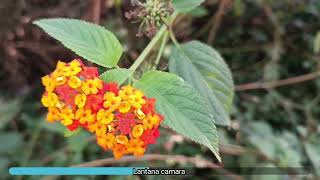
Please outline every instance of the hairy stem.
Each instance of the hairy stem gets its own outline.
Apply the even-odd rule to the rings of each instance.
[[[165,46],[168,40],[168,32],[165,32],[164,36],[163,36],[161,45],[157,55],[154,67],[153,66],[152,70],[156,70],[161,58],[162,57]]]
[[[170,26],[169,30],[170,34],[170,38],[171,40],[178,49],[180,49],[180,45],[175,36],[171,26]]]

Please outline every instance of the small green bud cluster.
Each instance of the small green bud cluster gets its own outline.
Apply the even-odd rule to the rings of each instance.
[[[157,30],[162,24],[167,17],[172,13],[173,9],[171,5],[170,0],[146,0],[145,4],[140,2],[136,4],[138,4],[138,8],[133,11],[127,12],[125,16],[129,19],[138,19],[141,24],[137,36],[141,36],[145,35],[149,37],[153,37],[156,34]]]

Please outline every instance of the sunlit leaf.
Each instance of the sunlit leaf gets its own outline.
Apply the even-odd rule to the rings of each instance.
[[[113,33],[109,31],[103,27],[87,22],[75,19],[57,18],[51,19],[44,19],[33,22],[40,27],[51,36],[61,42],[65,46],[84,58],[99,65],[106,67],[112,67],[116,66],[121,56],[122,52],[122,47],[120,43]]]
[[[213,152],[220,162],[220,158],[218,150],[218,136],[212,115],[209,112],[204,100],[200,94],[186,82],[174,74],[157,71],[149,71],[143,75],[141,79],[134,84],[134,86],[140,89],[149,97],[153,97],[157,99],[156,108],[165,118],[164,124],[188,138],[196,142],[206,146]]]
[[[234,87],[232,78],[231,73],[228,67],[222,58],[219,53],[212,48],[204,44],[197,41],[193,41],[188,43],[187,43],[173,49],[169,64],[169,68],[170,72],[177,74],[189,83],[196,89],[197,89],[204,98],[205,99],[210,111],[214,117],[215,123],[222,125],[230,125],[230,114],[232,102],[234,94]]]

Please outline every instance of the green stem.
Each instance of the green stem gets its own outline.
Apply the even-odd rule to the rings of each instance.
[[[161,58],[166,44],[168,40],[168,32],[165,32],[164,36],[163,37],[161,45],[157,55],[154,67],[153,66],[152,70],[156,70]]]
[[[164,24],[156,35],[151,41],[140,55],[129,69],[130,71],[129,77],[130,76],[134,75],[133,74],[141,64],[147,57],[151,51],[156,45],[158,42],[163,36],[167,31],[167,26],[165,25]],[[172,23],[176,17],[178,13],[173,13],[171,17],[170,23]]]
[[[170,34],[170,38],[177,48],[180,49],[180,45],[175,36],[171,28],[171,26],[169,30]]]

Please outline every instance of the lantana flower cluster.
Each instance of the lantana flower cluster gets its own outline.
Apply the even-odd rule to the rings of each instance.
[[[155,99],[146,97],[143,92],[129,85],[119,87],[117,83],[112,82],[106,83],[99,78],[98,68],[85,66],[81,61],[76,59],[69,63],[58,62],[55,70],[49,75],[43,76],[42,82],[46,90],[42,97],[41,101],[44,106],[48,108],[47,121],[52,122],[59,121],[71,131],[82,128],[96,135],[97,144],[105,150],[112,150],[115,158],[118,159],[127,154],[132,154],[135,156],[142,156],[145,152],[148,145],[155,143],[160,134],[158,129],[163,117],[155,111]]]

